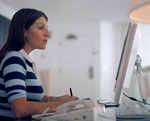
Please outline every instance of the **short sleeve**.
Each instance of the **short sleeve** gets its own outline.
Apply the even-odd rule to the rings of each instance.
[[[25,84],[26,76],[26,66],[25,61],[24,61],[22,56],[19,52],[15,51],[11,51],[13,52],[10,52],[3,58],[2,63],[3,63],[2,70],[3,75],[4,79],[5,88],[8,100],[9,104],[10,103],[14,100],[19,98],[26,97],[26,82]]]

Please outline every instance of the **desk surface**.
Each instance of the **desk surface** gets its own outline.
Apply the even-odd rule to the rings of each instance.
[[[0,117],[0,121],[36,121],[31,119],[32,118],[22,119],[10,119],[12,120],[5,118],[6,119],[1,119]],[[141,119],[143,120],[139,119],[116,119],[116,121],[150,121],[150,118],[146,118],[148,119]]]
[[[32,119],[31,118],[27,118],[17,119],[3,118],[0,117],[0,121],[36,121]],[[150,117],[143,119],[116,119],[116,121],[150,121]]]
[[[31,118],[27,118],[17,119],[8,118],[0,117],[0,121],[32,121],[32,119]]]

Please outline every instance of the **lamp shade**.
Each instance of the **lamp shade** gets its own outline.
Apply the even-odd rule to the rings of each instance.
[[[150,0],[131,0],[131,2],[129,12],[129,18],[132,20],[137,22],[150,23]]]

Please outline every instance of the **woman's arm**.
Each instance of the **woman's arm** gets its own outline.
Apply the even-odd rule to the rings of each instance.
[[[50,96],[44,95],[41,101],[42,102],[51,102],[60,101],[68,97],[70,97],[69,93],[68,95],[58,96]]]
[[[60,101],[52,102],[39,102],[27,101],[26,98],[20,98],[13,101],[12,100],[11,107],[11,108],[13,112],[16,117],[16,118],[20,118],[33,115],[33,114],[37,114],[42,113],[48,106],[51,109],[56,109],[57,106],[58,108],[58,106],[67,102],[73,101],[74,100],[78,100],[78,98],[77,97],[69,96],[65,98]]]
[[[50,96],[44,95],[42,99],[41,98],[40,102],[49,102],[48,97]]]

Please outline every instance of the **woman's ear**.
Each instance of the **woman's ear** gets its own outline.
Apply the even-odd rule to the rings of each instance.
[[[24,38],[27,38],[27,32],[24,28],[23,31]]]

